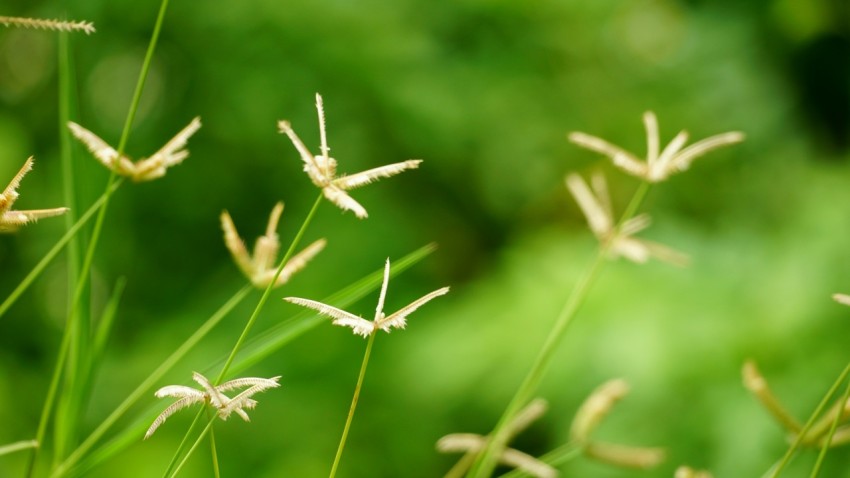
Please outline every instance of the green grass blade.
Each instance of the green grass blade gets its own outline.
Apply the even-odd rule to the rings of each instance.
[[[832,445],[832,440],[836,430],[844,414],[844,410],[850,398],[850,382],[849,380],[847,386],[839,402],[839,409],[834,418],[827,434],[823,441],[822,447],[812,471],[810,478],[816,478],[818,475],[827,454]]]
[[[94,337],[91,354],[91,363],[87,370],[90,376],[96,373],[95,369],[100,362],[108,341],[121,298],[126,285],[126,278],[122,277],[117,280],[111,296],[105,307],[97,326]]]
[[[115,412],[107,419],[109,426],[102,424],[58,470],[63,473],[54,473],[51,477],[66,476],[79,476],[87,474],[94,468],[121,452],[133,444],[139,442],[150,424],[162,411],[163,405],[153,402],[146,410],[105,444],[89,454],[88,451],[105,432],[118,419]],[[247,341],[243,348],[242,358],[234,362],[230,369],[230,374],[235,375],[254,365],[321,323],[328,323],[327,319],[309,311],[304,311],[258,335],[254,339]],[[322,300],[323,302],[342,307],[346,307],[378,289],[383,279],[383,267]],[[390,276],[395,277],[430,255],[437,247],[433,244],[429,244],[393,262]],[[227,357],[223,356],[217,363],[208,368],[205,372],[219,368],[225,361]],[[121,408],[122,414],[131,406],[126,399]],[[251,289],[246,286],[245,293]]]
[[[250,285],[246,285],[233,296],[213,314],[156,369],[131,392],[124,400],[83,442],[56,470],[53,476],[60,476],[76,464],[106,433],[125,413],[167,373],[237,306],[253,289]],[[142,434],[146,425],[142,424]],[[153,413],[153,418],[159,413]],[[112,455],[106,454],[107,458]],[[140,426],[137,422],[136,427]]]
[[[795,439],[778,464],[774,466],[769,478],[777,478],[790,461],[799,447],[807,436],[808,433],[817,419],[822,413],[826,407],[829,401],[850,373],[850,364],[848,364],[830,388]]]
[[[47,266],[78,233],[81,229],[100,209],[106,200],[106,195],[101,195],[48,252],[31,270],[14,290],[9,295],[0,306],[0,317],[2,317],[29,287],[37,279]],[[110,194],[115,192],[123,183],[124,179],[119,179],[110,189]]]
[[[69,400],[81,403],[83,390],[79,374],[86,361],[84,357],[88,352],[89,326],[88,317],[77,313],[78,305],[88,287],[89,275],[108,209],[113,184],[117,182],[117,160],[108,180],[104,195],[104,202],[99,211],[76,284],[69,316],[66,327],[77,340],[72,340],[67,352],[73,352],[69,358],[65,383],[70,396]],[[168,0],[162,0],[159,11],[126,118],[117,150],[118,158],[123,155],[135,117],[167,10]],[[56,432],[55,458],[60,459],[64,457],[72,442],[77,431],[78,418],[61,423],[57,423]],[[78,410],[85,408],[76,404]],[[54,402],[49,396],[48,403]]]

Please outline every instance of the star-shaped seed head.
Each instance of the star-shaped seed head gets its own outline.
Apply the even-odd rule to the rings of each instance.
[[[274,207],[270,216],[265,235],[259,237],[255,244],[253,253],[249,254],[244,243],[238,234],[231,217],[227,211],[222,212],[221,219],[225,244],[240,269],[256,287],[264,289],[273,281],[277,268],[276,262],[280,246],[279,239],[276,231],[278,222],[284,208],[283,202],[279,202]],[[288,282],[293,275],[304,268],[308,262],[320,252],[326,245],[326,239],[321,239],[312,243],[306,248],[289,259],[275,282],[274,287],[278,287]]]
[[[27,173],[32,170],[34,160],[30,156],[23,166],[0,195],[0,233],[13,232],[25,225],[41,218],[57,216],[63,214],[68,211],[68,208],[59,208],[36,210],[11,210],[12,207],[20,195],[17,190],[20,186],[20,182]]]
[[[656,116],[651,112],[646,112],[643,117],[647,135],[647,154],[646,161],[641,161],[634,155],[597,137],[580,132],[573,132],[568,135],[569,140],[580,146],[604,155],[612,159],[614,165],[628,173],[652,183],[663,181],[673,174],[686,170],[695,159],[713,150],[724,146],[741,142],[744,138],[744,134],[740,132],[727,132],[707,138],[683,149],[688,137],[688,133],[682,130],[659,154],[659,147],[660,141]]]
[[[767,382],[758,369],[754,361],[749,360],[744,363],[742,370],[743,384],[782,427],[786,430],[793,441],[803,432],[803,425],[789,413],[772,391]],[[850,400],[842,404],[840,399],[808,429],[799,443],[803,446],[822,448],[830,436],[830,432],[834,422],[838,420],[839,426],[832,435],[828,447],[834,447],[850,443]]]
[[[200,118],[196,117],[180,132],[149,158],[143,158],[138,161],[134,162],[124,155],[119,156],[118,152],[103,140],[85,128],[73,122],[69,122],[68,126],[74,136],[87,147],[94,157],[111,170],[115,170],[117,174],[130,178],[135,182],[149,181],[164,176],[168,168],[181,163],[190,153],[185,149],[189,139],[201,126]]]
[[[629,386],[623,379],[613,379],[603,384],[593,391],[580,407],[575,416],[570,431],[571,440],[582,445],[584,455],[595,460],[621,467],[643,469],[650,468],[656,466],[664,461],[666,454],[665,450],[659,448],[643,447],[602,442],[593,439],[591,435],[619,401],[629,392]]]
[[[278,123],[279,131],[287,135],[299,153],[304,164],[304,170],[308,175],[315,186],[319,187],[327,199],[342,209],[353,211],[357,217],[362,219],[368,216],[364,207],[348,195],[347,191],[369,184],[378,180],[396,175],[408,169],[416,169],[422,161],[418,160],[409,160],[376,168],[350,175],[337,176],[337,161],[330,156],[327,142],[323,104],[321,96],[316,93],[316,104],[318,113],[321,142],[321,154],[314,156],[296,134],[288,121],[282,120]]]
[[[596,173],[591,178],[590,186],[577,174],[567,175],[566,182],[567,187],[575,199],[586,218],[590,229],[600,242],[608,245],[608,250],[612,257],[622,256],[636,263],[646,263],[650,257],[656,257],[664,261],[679,265],[685,265],[688,261],[688,256],[660,244],[632,237],[637,233],[647,228],[651,221],[649,215],[642,214],[626,221],[618,228],[616,227],[607,186],[604,176],[600,173]]]
[[[448,475],[459,476],[466,472],[475,459],[487,446],[490,437],[469,433],[454,433],[442,437],[436,444],[437,450],[443,453],[465,453],[464,458],[459,461]],[[528,474],[538,478],[555,478],[558,473],[553,467],[537,458],[515,449],[506,447],[499,452],[498,457],[499,462],[507,466],[521,470]],[[535,399],[519,412],[506,426],[509,432],[508,442],[542,416],[549,407],[544,399]]]
[[[390,272],[390,262],[388,258],[385,267],[383,281],[374,320],[371,321],[334,307],[320,302],[301,298],[288,297],[283,300],[318,311],[322,315],[333,318],[333,324],[343,326],[351,327],[354,333],[365,338],[379,330],[389,333],[392,328],[405,328],[407,317],[421,306],[433,299],[449,292],[449,287],[442,288],[427,294],[394,313],[388,316],[384,314],[383,310]]]
[[[250,377],[235,379],[215,386],[201,373],[193,372],[193,380],[202,386],[202,390],[180,385],[171,385],[161,388],[154,393],[157,398],[174,397],[178,399],[158,416],[146,432],[144,439],[148,438],[172,415],[182,409],[197,403],[206,403],[215,409],[219,418],[226,421],[230,414],[235,413],[246,422],[251,420],[244,409],[253,409],[258,402],[250,397],[255,394],[273,388],[279,387],[279,376],[268,379]],[[238,388],[246,388],[242,392],[231,398],[223,393]]]

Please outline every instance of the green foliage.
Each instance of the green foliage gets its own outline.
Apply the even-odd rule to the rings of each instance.
[[[274,291],[230,373],[282,377],[280,389],[264,396],[250,423],[215,423],[222,476],[320,476],[327,473],[342,429],[364,343],[279,299],[284,296],[320,297],[368,317],[379,280],[375,267],[390,255],[395,266],[419,265],[391,283],[389,310],[441,285],[452,284],[452,294],[428,306],[428,315],[375,348],[339,476],[441,476],[456,458],[434,452],[436,439],[451,432],[489,433],[526,373],[561,306],[596,250],[583,219],[562,184],[566,172],[602,169],[608,173],[615,210],[622,210],[638,183],[565,140],[567,131],[584,130],[639,153],[645,150],[639,114],[652,108],[660,117],[662,143],[684,127],[696,138],[734,129],[747,133],[747,142],[705,158],[688,172],[654,188],[645,201],[655,221],[646,236],[692,255],[691,266],[608,264],[556,354],[539,393],[550,402],[550,412],[511,445],[538,456],[568,442],[571,416],[592,389],[612,377],[625,377],[633,390],[598,430],[601,439],[668,447],[669,459],[661,468],[637,473],[578,459],[563,466],[564,476],[669,478],[682,462],[724,476],[760,476],[788,447],[783,431],[740,384],[740,365],[753,357],[792,415],[804,422],[846,363],[850,310],[829,300],[833,292],[850,293],[850,167],[846,143],[850,128],[820,102],[841,109],[844,92],[827,88],[812,97],[799,59],[823,38],[848,38],[826,0],[747,4],[666,0],[490,2],[248,0],[223,4],[172,0],[125,151],[134,158],[154,149],[198,114],[205,125],[192,140],[190,157],[155,183],[125,184],[111,200],[94,263],[87,317],[103,331],[89,407],[79,416],[81,435],[66,437],[72,450],[245,282],[222,243],[218,214],[227,208],[250,238],[264,226],[270,206],[283,199],[290,217],[304,217],[316,193],[287,137],[276,133],[276,121],[288,118],[312,151],[319,145],[312,95],[321,91],[327,105],[329,141],[344,173],[413,158],[425,159],[419,169],[356,194],[371,215],[367,223],[323,205],[303,242],[327,236],[328,248],[288,285]],[[7,1],[1,14],[93,20],[97,34],[69,35],[70,77],[61,86],[56,69],[58,36],[39,31],[0,29],[0,185],[32,154],[39,160],[19,204],[23,209],[63,203],[63,166],[57,129],[60,86],[78,99],[68,114],[117,145],[154,22],[158,1]],[[33,438],[70,305],[66,261],[54,260],[0,315],[0,445]],[[140,437],[162,406],[149,390],[75,471],[93,477],[161,475],[192,418],[175,416],[147,443]],[[62,236],[62,220],[45,220],[14,235],[0,235],[0,300],[5,300]],[[216,375],[257,302],[256,293],[238,304],[205,340],[153,386],[184,382],[193,370]],[[103,191],[110,173],[75,145],[73,167],[77,217],[84,216]],[[845,446],[827,454],[820,476],[849,477],[850,455]],[[0,476],[22,476],[28,450],[0,457]],[[792,461],[783,476],[802,476],[812,469],[818,450],[808,449]],[[180,476],[210,476],[205,446],[189,461]],[[423,249],[404,262],[395,258],[431,240],[440,245],[435,255]],[[285,219],[279,231],[284,245],[296,233],[299,222]],[[112,286],[126,275],[126,290]]]

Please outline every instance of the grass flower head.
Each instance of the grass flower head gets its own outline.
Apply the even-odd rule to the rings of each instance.
[[[614,257],[622,256],[636,263],[646,263],[650,257],[656,257],[664,261],[680,265],[686,264],[688,260],[686,255],[660,244],[633,237],[637,233],[649,227],[651,221],[649,215],[641,214],[624,222],[619,228],[616,227],[605,177],[600,173],[592,175],[590,187],[578,174],[569,174],[566,179],[566,185],[578,204],[586,218],[590,229],[601,243],[609,243],[609,253]]]
[[[14,27],[49,30],[70,32],[73,31],[81,31],[88,35],[95,32],[95,28],[93,23],[84,21],[70,21],[51,19],[42,19],[19,17],[12,17],[0,16],[0,24],[7,27]]]
[[[482,452],[487,445],[489,437],[470,433],[453,433],[445,436],[438,440],[436,446],[438,451],[445,453],[465,453],[465,458],[458,462],[453,471],[459,474],[465,472],[472,462],[469,458],[473,458]],[[530,475],[539,478],[555,478],[558,474],[557,470],[548,464],[528,454],[512,448],[505,448],[499,452],[499,462],[507,466],[521,470]],[[508,425],[511,438],[523,431],[546,412],[548,405],[544,399],[535,399],[519,412]]]
[[[103,140],[92,132],[74,122],[69,122],[68,126],[74,136],[87,147],[94,157],[111,170],[115,170],[117,174],[130,178],[136,182],[149,181],[164,176],[168,168],[181,163],[190,154],[185,148],[189,139],[201,126],[200,118],[196,117],[180,132],[149,158],[143,158],[138,161],[134,162],[124,155],[119,156],[118,152]]]
[[[294,131],[288,121],[283,120],[278,123],[279,130],[288,136],[299,153],[304,163],[304,170],[308,175],[313,183],[322,190],[323,195],[330,201],[342,209],[353,211],[357,217],[362,219],[368,217],[367,210],[349,195],[346,191],[369,184],[378,180],[396,175],[408,169],[416,169],[422,161],[418,160],[409,160],[376,168],[350,175],[337,176],[337,161],[330,156],[327,142],[323,104],[321,96],[317,93],[316,98],[321,140],[321,154],[314,156],[307,148]]]
[[[625,445],[603,442],[594,439],[590,436],[613,408],[629,391],[629,385],[622,379],[613,379],[603,384],[593,391],[580,407],[575,416],[571,426],[570,435],[572,440],[582,444],[584,455],[601,462],[621,467],[643,469],[654,467],[663,462],[666,456],[666,451],[660,448]]]
[[[268,379],[251,377],[235,379],[215,386],[201,373],[193,372],[193,380],[202,386],[202,390],[180,385],[171,385],[161,388],[154,393],[157,398],[174,397],[178,399],[158,416],[146,432],[144,439],[148,438],[172,415],[182,409],[197,403],[203,403],[208,404],[214,408],[218,416],[223,420],[227,420],[231,413],[235,413],[247,422],[251,420],[244,409],[253,409],[258,402],[250,397],[255,394],[273,388],[279,387],[279,376]],[[246,387],[246,389],[232,398],[228,397],[223,392]]]
[[[252,254],[248,253],[245,244],[239,236],[232,219],[227,211],[222,212],[221,221],[224,232],[224,239],[226,246],[231,253],[237,265],[240,269],[256,287],[264,289],[269,285],[274,278],[276,271],[276,263],[280,245],[278,236],[276,232],[278,222],[284,208],[283,202],[279,202],[274,207],[270,216],[265,235],[259,237],[256,242]],[[326,239],[321,239],[314,242],[305,249],[291,257],[282,270],[275,283],[275,288],[288,282],[291,277],[306,266],[307,262],[317,255],[326,245]]]
[[[682,131],[659,153],[659,136],[657,119],[654,113],[650,111],[643,114],[643,121],[646,129],[647,139],[647,155],[645,161],[641,161],[633,154],[609,143],[603,139],[580,132],[573,132],[568,135],[569,140],[578,145],[609,157],[615,165],[627,173],[643,179],[651,183],[659,182],[678,172],[688,169],[694,160],[710,151],[724,146],[741,142],[744,138],[744,134],[740,132],[729,132],[716,135],[697,142],[683,149],[688,137],[688,132]]]
[[[27,173],[32,170],[34,159],[31,157],[26,160],[24,165],[14,177],[0,195],[0,233],[5,232],[13,232],[22,226],[35,221],[41,218],[57,216],[63,214],[68,211],[67,207],[37,210],[11,210],[12,207],[20,195],[17,190],[20,186],[20,182]]]
[[[388,333],[394,328],[405,328],[407,317],[421,306],[433,299],[449,292],[449,287],[444,287],[425,295],[394,313],[388,316],[384,314],[383,310],[390,272],[390,262],[387,258],[383,281],[374,320],[371,321],[334,307],[320,302],[301,298],[288,297],[283,300],[318,311],[321,314],[333,318],[333,324],[352,328],[353,332],[366,338],[378,330],[382,330]]]

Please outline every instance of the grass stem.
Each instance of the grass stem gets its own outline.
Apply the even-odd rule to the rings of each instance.
[[[320,193],[285,254],[280,263],[273,278],[265,290],[261,298],[245,326],[216,380],[216,384],[220,384],[229,369],[247,337],[269,297],[284,267],[293,254],[308,226],[311,222],[324,196]]]
[[[484,451],[478,458],[469,475],[476,478],[486,478],[492,475],[497,464],[498,454],[506,446],[511,434],[509,424],[517,413],[532,399],[549,368],[556,352],[565,335],[566,331],[586,298],[606,259],[612,242],[610,239],[602,244],[595,258],[586,270],[569,296],[541,348],[532,366],[499,420]],[[617,226],[618,231],[626,221],[634,216],[650,188],[650,184],[643,181],[626,208]]]
[[[72,394],[81,389],[77,385],[77,376],[83,372],[79,367],[88,362],[80,357],[86,353],[85,349],[89,336],[87,318],[76,312],[87,283],[94,256],[103,226],[110,199],[114,190],[113,186],[119,181],[117,174],[118,161],[116,161],[109,178],[103,196],[103,202],[98,212],[91,238],[89,242],[75,288],[69,316],[65,329],[65,336],[70,335],[67,347],[64,338],[54,375],[57,379],[52,382],[41,417],[42,421],[39,425],[39,430],[46,430],[46,423],[49,419],[66,359],[65,356],[75,345],[78,350],[77,354],[71,357],[72,361],[69,365],[66,386]],[[162,0],[154,28],[131,102],[117,150],[117,157],[122,157],[138,107],[167,9],[168,0]],[[57,437],[57,451],[59,457],[76,430],[68,428],[64,430],[64,436]],[[39,448],[33,450],[31,457],[31,464],[28,468],[26,477],[31,478]],[[86,407],[79,406],[71,412],[77,413]],[[78,339],[76,344],[71,343],[74,336]],[[69,395],[68,400],[74,401],[74,397]],[[43,444],[43,432],[39,443]]]
[[[181,360],[246,297],[254,288],[250,285],[245,285],[222,306],[216,312],[167,358],[140,384],[135,388],[107,418],[103,420],[93,432],[68,457],[56,470],[52,476],[56,477],[61,476],[79,461],[130,408],[157,382]]]
[[[796,437],[794,441],[778,464],[773,469],[770,478],[777,478],[783,470],[806,437],[809,430],[823,411],[832,397],[850,373],[850,364],[848,364],[827,392],[817,407]]]
[[[369,360],[377,332],[376,330],[369,337],[354,393],[347,418],[330,473],[329,478],[334,478],[336,474],[347,439],[351,424],[355,413],[366,372],[368,366]]]
[[[825,459],[825,457],[832,445],[832,440],[835,433],[843,416],[843,413],[847,403],[850,398],[850,382],[849,380],[846,388],[839,403],[839,409],[832,421],[831,426],[826,436],[823,441],[819,455],[811,473],[810,478],[816,478],[818,475]]]

